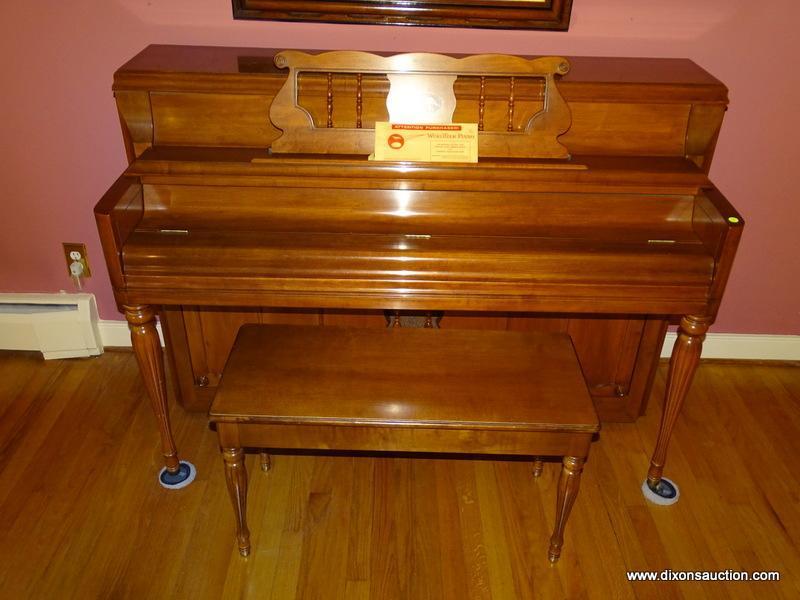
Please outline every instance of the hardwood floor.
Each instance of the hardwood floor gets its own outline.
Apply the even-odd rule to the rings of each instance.
[[[275,455],[269,475],[259,471],[257,454],[247,456],[250,478],[249,517],[254,552],[249,559],[239,558],[233,534],[233,518],[215,438],[204,416],[171,410],[179,449],[199,468],[196,482],[181,491],[165,491],[155,481],[160,462],[158,437],[132,353],[112,352],[95,359],[43,362],[36,354],[0,353],[0,598],[189,598],[358,599],[673,598],[797,598],[800,594],[800,367],[703,364],[676,429],[666,473],[681,485],[681,500],[671,508],[648,505],[639,491],[657,429],[664,368],[660,370],[649,413],[636,424],[605,425],[587,463],[579,497],[569,522],[561,561],[552,568],[545,557],[554,515],[557,465],[548,463],[540,480],[530,478],[530,462],[506,461]],[[779,570],[781,582],[627,582],[626,570]]]

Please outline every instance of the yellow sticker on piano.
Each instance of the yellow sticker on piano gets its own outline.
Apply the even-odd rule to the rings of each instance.
[[[400,124],[385,122],[375,122],[375,145],[374,160],[385,161],[465,162],[478,162],[478,131],[476,123],[458,123],[442,125],[428,124]]]

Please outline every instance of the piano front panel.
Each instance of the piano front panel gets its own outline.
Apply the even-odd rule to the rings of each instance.
[[[636,296],[641,313],[670,314],[703,309],[714,272],[714,260],[700,240],[662,242],[643,240],[598,240],[577,238],[437,235],[421,237],[384,234],[296,233],[137,230],[130,235],[123,250],[127,286],[126,303],[139,302],[146,296],[161,304],[170,304],[179,294],[216,290],[209,304],[235,304],[237,297],[247,298],[242,304],[303,307],[337,307],[332,294],[348,298],[348,306],[364,308],[424,309],[531,310],[594,312],[630,312],[624,301]]]

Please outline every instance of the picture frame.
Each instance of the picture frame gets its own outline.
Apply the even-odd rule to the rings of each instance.
[[[493,29],[514,29],[566,31],[569,27],[572,0],[341,0],[232,0],[234,19],[359,24],[378,24],[416,26],[483,28]]]

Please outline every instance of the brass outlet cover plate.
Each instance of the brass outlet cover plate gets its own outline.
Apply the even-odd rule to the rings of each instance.
[[[73,252],[79,253],[80,257],[78,260],[82,263],[84,268],[81,277],[91,277],[91,271],[88,260],[88,257],[85,244],[81,243],[63,243],[63,249],[67,268],[67,272],[71,277],[70,265],[76,259],[71,256]]]

